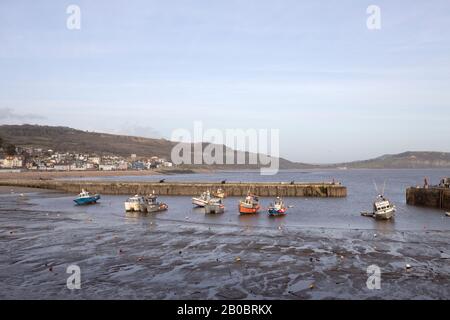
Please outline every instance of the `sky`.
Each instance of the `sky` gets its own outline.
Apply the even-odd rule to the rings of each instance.
[[[406,151],[450,151],[450,18],[450,1],[374,0],[311,1],[289,0],[227,0],[109,1],[95,0],[47,1],[1,0],[0,5],[0,124],[19,124],[24,123],[67,126],[84,130],[145,136],[171,138],[173,131],[182,128],[193,130],[194,122],[201,121],[205,129],[280,129],[280,155],[295,162],[326,163],[357,160]],[[80,29],[67,29],[67,7],[73,4],[80,7]],[[370,4],[380,7],[380,29],[368,29],[366,22],[370,15],[366,11]]]

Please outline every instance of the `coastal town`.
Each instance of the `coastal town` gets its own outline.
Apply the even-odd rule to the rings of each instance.
[[[102,155],[83,153],[61,152],[54,150],[45,150],[42,148],[24,147],[0,148],[0,170],[13,172],[26,171],[115,171],[138,170],[149,170],[167,167],[172,167],[173,163],[163,158],[157,156],[145,157],[141,157],[136,154],[132,154],[128,157],[113,155]]]

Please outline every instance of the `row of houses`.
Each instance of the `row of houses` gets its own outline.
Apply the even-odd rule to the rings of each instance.
[[[143,158],[139,158],[135,155],[132,155],[128,158],[112,155],[100,156],[93,154],[61,152],[55,152],[52,150],[47,150],[28,148],[16,150],[19,155],[11,156],[2,156],[0,153],[0,169],[24,169],[34,171],[76,171],[99,170],[103,171],[124,170],[148,170],[163,167],[171,167],[174,165],[171,162],[159,157]]]

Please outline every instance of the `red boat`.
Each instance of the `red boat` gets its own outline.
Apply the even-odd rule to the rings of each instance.
[[[239,206],[239,210],[240,214],[252,214],[256,213],[260,210],[259,199],[256,195],[248,194],[245,199],[241,200],[240,201]]]

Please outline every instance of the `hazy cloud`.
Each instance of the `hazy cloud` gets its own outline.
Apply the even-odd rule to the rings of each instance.
[[[0,108],[0,120],[39,120],[46,119],[46,117],[40,115],[34,114],[29,113],[25,114],[16,113],[13,109],[9,108]]]
[[[121,127],[113,130],[106,130],[108,131],[117,134],[133,136],[151,138],[161,138],[161,134],[156,130],[153,128],[149,126],[139,125],[137,125],[126,123]]]

